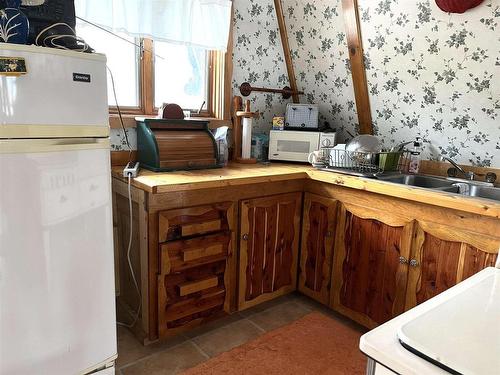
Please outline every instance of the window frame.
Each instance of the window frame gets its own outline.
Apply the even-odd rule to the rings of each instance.
[[[155,105],[155,100],[154,73],[155,69],[154,54],[154,43],[152,39],[146,38],[140,38],[138,41],[140,46],[140,50],[137,57],[138,68],[138,81],[139,85],[138,89],[139,107],[120,106],[121,113],[124,115],[133,115],[152,116],[157,115],[158,109]],[[199,114],[196,109],[191,109],[191,117],[211,118],[218,119],[224,119],[224,82],[227,77],[226,66],[227,64],[226,57],[230,52],[225,53],[218,51],[207,51],[207,102],[205,107]],[[109,105],[109,112],[111,116],[119,114],[116,105]]]

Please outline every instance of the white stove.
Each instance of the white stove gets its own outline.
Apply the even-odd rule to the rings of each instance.
[[[491,267],[484,270],[426,302],[380,326],[361,337],[360,348],[369,358],[368,374],[424,374],[428,375],[441,374],[487,375],[500,374],[500,269]]]

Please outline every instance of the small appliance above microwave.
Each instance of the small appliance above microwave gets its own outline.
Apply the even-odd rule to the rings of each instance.
[[[335,146],[336,132],[331,132],[327,133],[323,132],[299,131],[292,131],[270,130],[269,149],[269,159],[274,160],[302,162],[307,162],[310,153],[319,149],[322,147],[331,147]]]
[[[293,130],[314,131],[318,131],[318,127],[319,109],[318,105],[312,104],[302,104],[288,103],[286,107],[285,120],[284,126],[285,130]]]

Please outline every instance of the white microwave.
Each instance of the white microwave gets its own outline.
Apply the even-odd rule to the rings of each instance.
[[[277,130],[270,130],[269,147],[269,159],[274,160],[304,162],[308,162],[308,155],[312,152],[324,147],[331,147],[335,146],[336,132],[325,133],[323,132],[301,131]]]

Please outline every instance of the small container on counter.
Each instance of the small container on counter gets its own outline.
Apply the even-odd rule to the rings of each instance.
[[[259,161],[267,161],[268,157],[269,139],[269,135],[262,133],[257,133],[252,136],[251,149],[251,156]]]
[[[272,130],[284,130],[285,118],[281,116],[274,116],[272,122]]]

